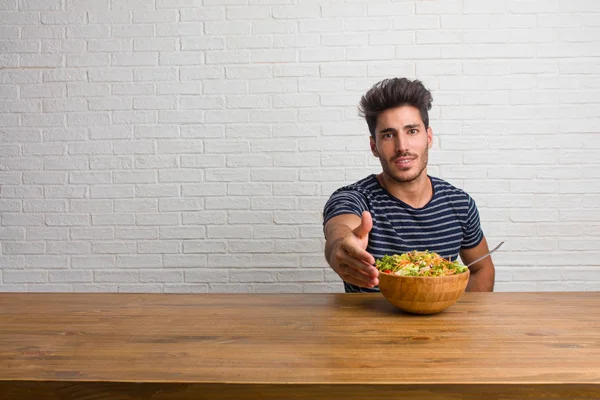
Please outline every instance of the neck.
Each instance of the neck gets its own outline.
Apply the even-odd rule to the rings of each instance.
[[[414,208],[422,208],[431,200],[433,193],[432,185],[425,169],[416,180],[408,182],[398,182],[384,172],[376,176],[380,184],[393,196]]]

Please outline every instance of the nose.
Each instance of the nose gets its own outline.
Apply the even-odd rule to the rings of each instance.
[[[402,154],[408,152],[408,140],[401,134],[397,135],[396,136],[396,140],[395,144],[396,148],[396,152]]]

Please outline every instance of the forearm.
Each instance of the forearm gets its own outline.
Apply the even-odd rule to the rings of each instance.
[[[332,265],[332,258],[333,252],[336,246],[351,230],[348,226],[339,224],[326,227],[325,234],[326,239],[325,246],[325,256],[326,260],[331,267]]]
[[[495,270],[493,265],[486,265],[486,266],[477,270],[471,272],[470,275],[469,281],[467,285],[466,291],[471,292],[492,292],[494,287],[495,275]]]

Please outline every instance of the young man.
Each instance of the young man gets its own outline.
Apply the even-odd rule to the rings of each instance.
[[[479,215],[475,202],[467,193],[443,180],[427,174],[428,150],[432,146],[433,132],[429,124],[428,112],[431,108],[432,96],[420,81],[395,78],[384,80],[376,84],[360,99],[359,111],[366,120],[370,133],[370,145],[373,155],[379,158],[383,171],[337,190],[329,199],[324,208],[325,257],[333,270],[342,278],[346,292],[378,292],[378,271],[374,265],[376,260],[386,255],[399,254],[414,250],[427,250],[436,252],[445,258],[455,260],[459,255],[465,265],[490,251],[480,225]],[[467,291],[493,291],[495,270],[490,256],[471,266]]]

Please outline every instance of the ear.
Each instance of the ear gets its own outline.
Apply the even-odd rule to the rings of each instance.
[[[375,157],[379,158],[379,154],[376,147],[376,143],[374,138],[372,134],[370,137],[370,145],[372,153]]]
[[[432,147],[433,143],[433,131],[430,125],[427,130],[428,146],[429,150]]]

